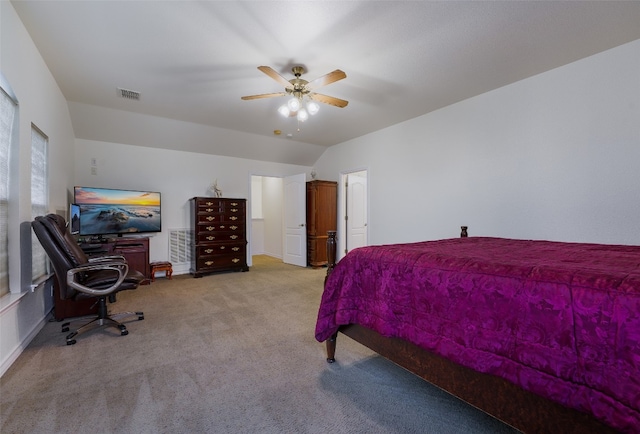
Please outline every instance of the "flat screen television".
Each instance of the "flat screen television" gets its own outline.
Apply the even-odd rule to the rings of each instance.
[[[135,234],[161,231],[161,196],[159,192],[127,190],[75,186],[74,191],[74,201],[80,208],[80,222],[79,235],[84,236],[95,236]]]
[[[69,230],[72,235],[76,235],[80,233],[80,209],[79,205],[72,203],[70,205],[68,225],[69,226]]]

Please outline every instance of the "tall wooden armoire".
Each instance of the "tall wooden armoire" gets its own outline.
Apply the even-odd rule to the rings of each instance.
[[[327,239],[327,231],[331,230],[335,231],[337,226],[337,182],[329,181],[314,180],[306,183],[307,191],[306,200],[307,216],[306,214],[307,236],[307,261],[309,266],[318,267],[327,265],[327,251],[326,247]]]

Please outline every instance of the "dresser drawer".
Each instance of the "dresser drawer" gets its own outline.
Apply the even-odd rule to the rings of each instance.
[[[198,204],[197,212],[200,213],[210,214],[211,213],[219,213],[223,212],[224,207],[219,204],[213,204],[210,202],[205,203],[207,204]]]
[[[246,244],[235,244],[228,243],[224,244],[220,244],[200,245],[196,247],[198,256],[205,256],[222,254],[239,255],[244,255],[246,252]]]
[[[243,224],[232,222],[224,222],[218,223],[202,222],[198,224],[196,229],[198,234],[209,233],[244,233],[245,228]]]
[[[196,244],[200,244],[202,243],[207,244],[211,243],[240,241],[245,239],[244,231],[236,233],[230,232],[210,232],[198,233],[196,236]]]
[[[203,223],[220,223],[224,222],[229,223],[243,223],[244,214],[215,213],[214,213],[198,213],[197,220],[198,224]]]
[[[244,213],[244,211],[246,204],[244,201],[221,199],[210,198],[205,200],[198,200],[196,204],[198,212],[212,213],[219,212],[223,212]]]
[[[222,269],[226,269],[232,267],[237,267],[246,266],[246,259],[244,254],[237,254],[235,255],[222,255],[202,256],[197,259],[197,266],[199,271],[204,271],[221,268]]]

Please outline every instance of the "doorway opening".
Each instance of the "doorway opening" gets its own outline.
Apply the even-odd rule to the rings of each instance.
[[[251,191],[250,210],[251,214],[250,233],[250,242],[251,258],[255,255],[266,255],[280,259],[284,262],[296,265],[306,266],[306,236],[304,223],[306,215],[305,200],[305,188],[306,177],[305,173],[286,177],[250,175]]]

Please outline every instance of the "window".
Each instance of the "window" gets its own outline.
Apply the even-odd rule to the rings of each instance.
[[[31,214],[32,220],[37,216],[42,216],[48,214],[48,165],[47,150],[48,139],[36,126],[32,124],[31,139],[31,206],[32,210]],[[32,281],[35,282],[40,280],[48,274],[48,264],[46,254],[35,234],[32,234]]]
[[[9,87],[6,83],[2,74],[0,74],[0,296],[7,294],[9,290],[8,267],[8,226],[9,168],[9,153],[13,139],[14,121],[17,110],[17,103]]]

